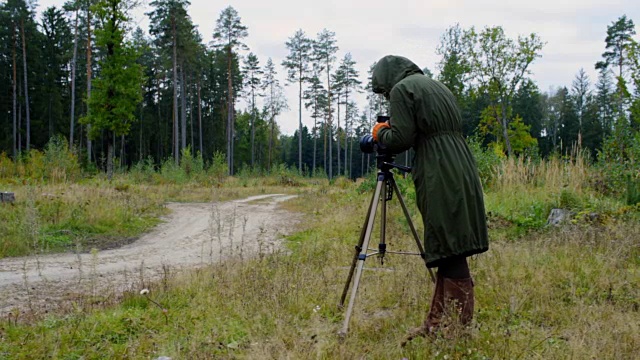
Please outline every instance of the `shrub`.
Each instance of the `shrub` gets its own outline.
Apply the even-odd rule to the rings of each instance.
[[[497,168],[503,160],[504,156],[501,152],[497,152],[492,149],[482,149],[481,139],[477,136],[467,138],[468,143],[477,165],[479,176],[484,187],[491,186],[497,175]]]
[[[216,151],[213,156],[212,163],[207,172],[211,176],[212,176],[217,184],[222,184],[228,172],[228,168],[225,153],[218,151]]]

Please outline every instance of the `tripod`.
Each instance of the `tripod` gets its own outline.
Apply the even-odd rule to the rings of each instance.
[[[377,174],[377,184],[361,232],[358,244],[355,248],[355,252],[345,286],[338,306],[342,308],[353,279],[353,286],[342,329],[338,335],[345,336],[347,332],[355,301],[365,261],[368,257],[377,255],[383,265],[385,254],[420,255],[426,265],[425,253],[423,247],[400,192],[391,171],[394,167],[404,172],[410,172],[411,168],[393,163],[394,155],[383,155],[377,154],[377,166],[379,170]],[[387,204],[392,198],[394,191],[399,201],[420,253],[387,251],[385,239]],[[380,240],[377,250],[368,248],[372,233],[376,214],[379,202],[382,202],[381,211]],[[427,268],[433,282],[435,283],[435,277],[431,269]],[[355,270],[355,278],[352,278]],[[369,253],[370,249],[374,252]]]

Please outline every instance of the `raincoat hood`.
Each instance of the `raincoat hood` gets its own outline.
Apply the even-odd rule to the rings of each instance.
[[[422,70],[414,63],[405,57],[393,55],[387,55],[377,62],[373,70],[372,77],[372,88],[374,93],[384,94],[387,98],[391,91],[391,90],[395,85],[406,77],[410,75],[418,73],[423,74]]]

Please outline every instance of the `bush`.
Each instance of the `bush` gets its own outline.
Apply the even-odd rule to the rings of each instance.
[[[638,132],[628,146],[621,146],[620,141],[613,136],[606,138],[603,144],[602,150],[598,151],[598,158],[597,167],[602,177],[600,183],[599,190],[607,194],[618,195],[622,195],[626,189],[627,201],[629,201],[629,195],[633,196],[634,188],[633,184],[640,176],[639,166],[640,160],[640,132]]]
[[[191,152],[191,146],[187,146],[186,148],[182,149],[181,153],[181,157],[180,166],[188,178],[193,178],[204,174],[204,162],[201,154],[200,153],[194,158]]]
[[[626,188],[626,205],[635,205],[640,203],[640,178],[635,178],[631,175],[628,175],[627,179]]]
[[[134,182],[139,183],[152,182],[153,178],[156,173],[155,168],[155,161],[150,155],[147,159],[140,161],[133,165],[130,171],[130,174],[134,181]]]
[[[207,171],[208,175],[213,177],[215,182],[218,184],[222,184],[228,172],[228,168],[225,153],[218,151],[216,151],[213,156],[212,163]]]
[[[76,154],[70,151],[66,139],[62,136],[55,136],[50,139],[43,152],[33,149],[28,152],[20,154],[15,161],[10,160],[4,153],[0,154],[0,178],[7,179],[16,176],[38,182],[59,183],[64,183],[77,180],[82,176],[81,167]]]
[[[497,175],[497,168],[503,160],[503,156],[499,155],[502,153],[494,151],[492,148],[487,149],[483,149],[481,139],[477,136],[467,138],[470,148],[477,165],[479,176],[484,187],[490,186],[493,182]]]

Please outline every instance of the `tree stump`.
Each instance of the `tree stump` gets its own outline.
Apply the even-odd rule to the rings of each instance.
[[[15,195],[14,193],[6,192],[0,192],[0,203],[13,203],[15,200]]]

